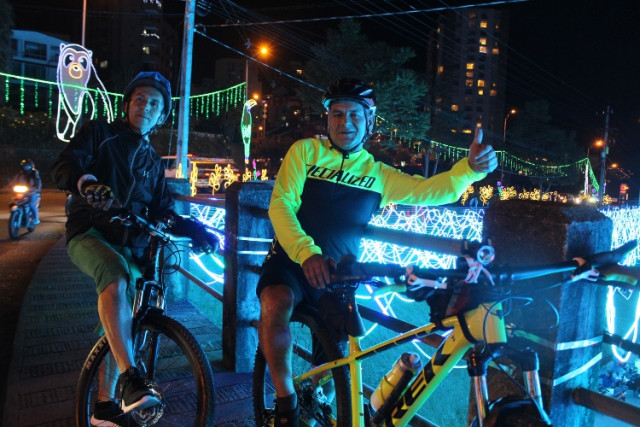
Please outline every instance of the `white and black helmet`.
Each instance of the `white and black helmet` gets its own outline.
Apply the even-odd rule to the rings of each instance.
[[[336,81],[329,86],[322,99],[322,103],[325,109],[329,110],[331,103],[335,100],[340,99],[356,101],[361,104],[373,114],[375,113],[376,107],[376,97],[372,87],[366,83],[356,79],[347,78]]]

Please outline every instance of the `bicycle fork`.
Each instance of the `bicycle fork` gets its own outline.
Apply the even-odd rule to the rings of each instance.
[[[490,361],[496,357],[505,356],[519,364],[523,372],[523,379],[524,387],[528,395],[534,402],[539,411],[542,418],[548,420],[548,416],[544,410],[543,404],[538,370],[539,368],[539,361],[537,353],[529,348],[523,350],[519,350],[508,347],[501,344],[493,345],[489,344],[483,351],[472,350],[467,359],[467,368],[473,382],[476,405],[478,426],[482,427],[486,418],[489,413],[489,399],[487,383],[487,367]]]

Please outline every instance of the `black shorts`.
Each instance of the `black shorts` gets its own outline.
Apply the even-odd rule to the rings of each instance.
[[[304,301],[315,306],[318,300],[326,291],[320,290],[313,287],[309,284],[300,265],[293,261],[285,255],[280,253],[271,253],[262,265],[261,274],[257,284],[256,293],[258,297],[265,287],[273,285],[285,285],[292,289],[295,297],[295,306]]]

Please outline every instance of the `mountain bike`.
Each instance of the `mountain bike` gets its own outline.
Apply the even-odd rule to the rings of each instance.
[[[132,411],[131,416],[140,425],[205,427],[214,425],[214,387],[212,370],[205,354],[193,335],[180,323],[164,314],[167,303],[166,297],[167,285],[164,280],[169,257],[178,256],[177,245],[188,245],[189,239],[171,235],[166,231],[171,225],[170,220],[153,225],[137,215],[129,213],[112,217],[114,221],[118,221],[149,236],[150,241],[142,276],[135,281],[135,297],[132,308],[134,353],[137,366],[149,381],[155,384],[161,395],[161,405],[140,411]],[[89,426],[92,411],[100,393],[105,393],[99,387],[101,380],[106,384],[116,384],[119,373],[105,336],[102,336],[93,347],[82,367],[76,390],[76,426]]]
[[[339,262],[329,288],[348,313],[343,330],[331,325],[331,316],[324,317],[313,307],[302,303],[294,310],[290,324],[293,342],[292,369],[300,410],[300,426],[406,426],[464,356],[468,372],[472,379],[476,413],[473,425],[546,425],[551,423],[543,405],[538,369],[538,355],[529,348],[516,348],[508,344],[505,314],[511,301],[519,297],[516,282],[559,273],[572,273],[554,286],[596,276],[596,270],[616,265],[638,244],[632,240],[618,249],[551,265],[515,267],[500,267],[492,265],[495,254],[491,246],[479,245],[459,259],[455,269],[422,269],[370,263],[357,263],[350,257]],[[382,286],[374,292],[402,292],[413,301],[426,301],[430,308],[431,322],[362,350],[360,340],[364,330],[354,299],[354,290],[362,283]],[[393,350],[403,343],[427,339],[437,333],[441,343],[425,367],[406,368],[395,384],[389,380],[375,408],[364,398],[372,396],[363,385],[362,369],[368,369],[364,362],[374,355]],[[275,411],[275,391],[262,351],[258,345],[255,361],[253,384],[254,412],[257,426],[273,426]],[[509,395],[489,402],[486,374],[489,363],[503,356],[519,364],[523,374],[522,395]],[[379,281],[381,277],[395,278],[392,285]],[[347,335],[345,354],[342,350],[344,340],[339,337]]]

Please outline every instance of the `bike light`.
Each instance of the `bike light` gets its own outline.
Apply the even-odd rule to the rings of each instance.
[[[28,187],[24,185],[16,185],[13,187],[13,191],[17,193],[24,193],[28,191]]]

